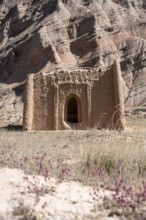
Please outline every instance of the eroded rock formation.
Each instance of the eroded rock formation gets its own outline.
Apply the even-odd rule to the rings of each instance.
[[[125,92],[125,105],[129,107],[140,105],[146,102],[146,4],[145,0],[53,0],[22,0],[18,1],[0,0],[0,93],[0,104],[1,112],[6,111],[16,111],[22,108],[22,104],[23,85],[27,75],[33,73],[37,73],[41,71],[47,72],[61,66],[96,67],[104,69],[113,64],[114,60],[117,59],[121,61],[122,74],[125,81],[123,88]]]

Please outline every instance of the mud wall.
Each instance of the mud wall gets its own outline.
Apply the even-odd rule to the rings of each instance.
[[[29,76],[26,85],[26,93],[24,113],[24,129],[29,130],[55,130],[76,129],[99,128],[117,128],[124,129],[124,104],[122,86],[121,87],[122,81],[121,72],[119,63],[115,62],[112,67],[104,72],[100,72],[99,70],[90,68],[88,69],[84,68],[80,69],[64,70],[60,69],[47,73],[42,74],[42,73],[34,75],[30,82],[30,78]],[[77,103],[77,111],[78,123],[71,123],[67,120],[67,116],[68,100],[73,97],[74,97]],[[33,89],[31,88],[33,83]]]

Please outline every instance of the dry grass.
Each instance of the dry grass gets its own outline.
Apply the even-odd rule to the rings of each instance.
[[[123,132],[103,130],[73,131],[43,132],[30,132],[2,131],[0,134],[0,165],[16,168],[22,168],[26,173],[37,174],[43,174],[43,169],[48,170],[48,175],[59,177],[61,172],[68,172],[64,175],[73,179],[77,179],[86,183],[91,181],[91,176],[96,179],[96,176],[100,174],[110,175],[112,176],[119,172],[125,176],[123,177],[132,179],[146,176],[146,128],[145,126],[146,120],[135,119],[128,119],[127,129]],[[40,166],[43,166],[42,170],[40,170]]]
[[[101,138],[97,137],[92,140],[91,144],[86,147],[84,146],[84,160],[87,164],[87,168],[92,172],[96,170],[103,173],[112,174],[119,172],[126,178],[135,178],[142,177],[146,176],[146,128],[145,124],[146,120],[144,121],[130,120],[128,126],[126,130],[120,133],[118,132],[108,132],[107,136]],[[139,125],[138,129],[134,129],[137,124]],[[141,122],[141,127],[140,125]]]
[[[118,172],[120,172],[126,179],[130,178],[132,179],[146,176],[146,149],[145,140],[137,139],[130,137],[129,137],[124,136],[119,138],[111,137],[109,139],[101,140],[99,144],[95,143],[91,146],[89,146],[87,150],[84,154],[84,160],[90,172],[95,172],[97,171],[101,173],[105,173],[110,175],[114,175]]]

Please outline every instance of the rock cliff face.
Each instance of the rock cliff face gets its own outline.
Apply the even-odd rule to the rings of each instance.
[[[58,67],[67,66],[98,67],[105,69],[114,62],[115,59],[120,59],[122,71],[125,82],[123,86],[125,94],[125,106],[130,107],[140,105],[146,102],[146,0],[52,0],[15,0],[11,1],[7,0],[0,0],[0,92],[0,111],[14,111],[21,110],[22,106],[22,98],[24,82],[28,74],[48,71]]]

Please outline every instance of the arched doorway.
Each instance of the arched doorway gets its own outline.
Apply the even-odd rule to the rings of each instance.
[[[77,101],[75,97],[70,97],[70,98],[67,103],[67,109],[66,114],[67,114],[66,116],[67,122],[72,123],[77,123],[79,122],[78,113],[78,105]]]

